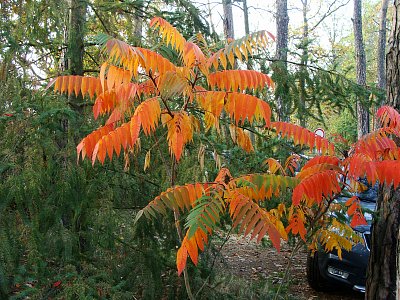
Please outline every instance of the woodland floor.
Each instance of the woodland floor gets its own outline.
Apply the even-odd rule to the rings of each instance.
[[[286,269],[291,253],[290,247],[286,244],[282,245],[281,253],[279,253],[271,246],[264,246],[241,236],[236,235],[232,235],[222,249],[221,254],[223,258],[217,263],[217,267],[227,273],[246,281],[253,282],[268,282],[275,286],[278,286]],[[315,291],[308,285],[306,275],[306,263],[307,255],[306,250],[301,250],[294,255],[291,269],[288,277],[290,281],[289,290],[284,291],[282,295],[287,295],[292,299],[305,299],[340,300],[363,299],[364,295],[350,290],[339,288],[332,292],[324,293]]]

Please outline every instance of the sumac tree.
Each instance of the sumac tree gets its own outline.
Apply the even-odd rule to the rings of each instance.
[[[248,93],[259,89],[273,88],[274,84],[268,75],[252,70],[235,70],[236,61],[246,61],[258,47],[265,47],[272,35],[264,31],[255,33],[229,43],[225,47],[214,52],[200,33],[188,41],[166,21],[160,18],[154,18],[149,25],[159,32],[163,42],[178,54],[179,62],[175,64],[155,51],[145,48],[133,47],[119,40],[104,37],[104,49],[107,59],[101,66],[99,77],[61,76],[53,80],[55,92],[87,96],[94,100],[93,111],[95,118],[101,115],[109,115],[105,125],[92,132],[81,141],[77,147],[78,159],[88,157],[94,164],[97,160],[101,163],[137,146],[141,135],[148,136],[164,130],[171,158],[178,163],[185,154],[185,146],[192,141],[195,134],[214,128],[218,134],[222,126],[229,124],[232,140],[247,152],[253,151],[253,146],[245,126],[252,126],[261,134],[275,134],[297,146],[316,150],[318,155],[308,161],[296,175],[294,171],[298,164],[298,156],[292,154],[283,165],[273,158],[266,158],[265,162],[269,167],[269,172],[233,177],[227,168],[222,168],[214,182],[195,183],[178,186],[173,185],[154,199],[136,215],[137,222],[143,215],[149,219],[173,210],[178,231],[181,236],[181,245],[177,252],[177,273],[185,272],[188,256],[194,264],[198,263],[199,251],[203,251],[209,239],[224,214],[228,213],[232,220],[233,227],[259,241],[267,234],[278,251],[281,241],[292,235],[313,250],[321,243],[327,251],[336,249],[340,257],[341,249],[350,250],[354,242],[359,242],[360,238],[349,227],[366,223],[357,197],[350,198],[344,206],[333,202],[344,188],[355,190],[362,188],[357,179],[366,177],[369,182],[398,186],[400,182],[398,148],[390,137],[400,135],[400,115],[391,107],[383,107],[377,112],[383,127],[365,136],[353,145],[347,157],[336,157],[333,143],[300,126],[284,122],[272,122],[270,106],[267,102]],[[287,191],[292,193],[292,203],[279,203],[273,208],[265,208],[264,202]],[[333,210],[344,210],[349,216],[352,223],[341,222],[328,212]],[[187,214],[184,235],[179,224],[180,213]],[[146,167],[150,162],[150,153],[146,158]],[[192,292],[188,289],[189,298],[193,298]]]

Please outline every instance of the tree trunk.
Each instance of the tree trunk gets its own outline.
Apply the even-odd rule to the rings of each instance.
[[[232,4],[232,0],[222,0],[224,17],[223,23],[224,27],[224,34],[226,39],[234,39],[234,30],[233,23]]]
[[[87,5],[85,0],[69,0],[70,9],[69,14],[68,39],[67,62],[67,69],[71,75],[84,75],[83,69],[84,43],[84,38],[86,17],[86,13]],[[82,106],[80,105],[82,101],[82,97],[73,94],[68,97],[69,102],[72,108],[80,113],[82,110]]]
[[[377,216],[374,220],[372,231],[372,237],[371,250],[367,275],[368,275],[366,289],[366,299],[372,300],[385,299],[396,299],[396,279],[397,281],[396,263],[398,255],[398,243],[400,216],[400,190],[392,191],[380,191],[377,206]],[[392,32],[389,40],[388,51],[386,58],[386,104],[400,110],[400,5],[400,0],[394,0],[395,9],[393,17]],[[396,141],[399,146],[400,141]],[[397,270],[400,265],[397,264]]]
[[[275,77],[279,77],[281,79],[276,81],[276,85],[275,96],[278,113],[279,120],[287,121],[288,116],[288,108],[287,110],[288,102],[288,86],[285,79],[287,78],[287,63],[288,41],[288,27],[289,19],[287,7],[287,0],[277,0],[276,5],[277,5],[276,24],[276,50],[275,57],[277,61],[274,67],[274,71]]]
[[[385,65],[386,38],[386,23],[388,4],[389,0],[382,0],[381,5],[380,17],[379,34],[378,38],[377,69],[377,87],[383,90],[385,87],[386,82]],[[374,129],[378,129],[379,125],[375,119],[375,113],[373,117],[374,119]],[[379,103],[378,106],[382,105],[382,103]]]
[[[302,44],[302,52],[300,69],[299,88],[300,92],[299,99],[298,115],[301,127],[306,127],[306,78],[307,74],[308,54],[309,34],[308,19],[307,14],[308,4],[308,0],[302,0],[303,8],[303,24],[302,41],[301,46]]]
[[[362,31],[362,15],[361,17],[362,7],[361,0],[354,0],[354,14],[353,18],[354,38],[355,42],[356,62],[356,73],[357,83],[362,86],[366,86],[366,62]],[[368,110],[362,104],[360,99],[358,97],[357,102],[357,124],[358,138],[360,139],[361,137],[369,132],[369,115]]]
[[[142,16],[144,8],[144,3],[140,2],[138,2],[138,6],[140,6],[136,9],[132,19],[133,23],[134,41],[134,45],[136,46],[140,46],[142,41],[142,39],[143,33],[142,35],[143,29],[143,16]]]
[[[386,39],[386,21],[388,5],[389,0],[382,0],[382,5],[380,13],[380,22],[378,42],[377,66],[377,85],[380,89],[384,89],[385,87],[386,82],[385,67],[385,61]]]
[[[244,19],[245,35],[249,35],[250,34],[249,19],[248,8],[247,4],[247,0],[242,0],[243,4],[242,5]],[[247,69],[250,70],[252,69],[252,63],[250,57],[247,61]]]

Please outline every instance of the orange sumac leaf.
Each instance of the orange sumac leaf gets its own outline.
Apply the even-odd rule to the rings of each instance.
[[[54,92],[66,93],[70,95],[75,92],[75,95],[82,94],[82,96],[86,96],[88,93],[90,98],[94,98],[94,94],[101,94],[101,84],[99,79],[94,77],[86,77],[80,76],[70,75],[68,76],[62,76],[58,77],[51,82],[50,82],[49,86],[54,85]]]
[[[136,109],[134,115],[136,115],[141,118],[140,119],[143,130],[143,132],[147,135],[148,135],[152,132],[154,132],[158,124],[161,114],[161,110],[159,102],[158,97],[154,97],[146,100],[139,105]]]
[[[323,197],[332,197],[335,193],[339,193],[341,190],[339,183],[339,178],[340,172],[333,170],[326,170],[324,171],[315,173],[315,174],[310,176],[303,180],[295,187],[293,191],[292,198],[293,205],[299,205],[301,200],[304,198],[309,199],[311,203],[315,202],[319,204],[322,201]]]
[[[244,150],[248,153],[254,151],[254,150],[249,134],[243,130],[244,129],[238,127],[231,123],[229,127],[230,131],[231,137],[234,143],[238,145]]]
[[[385,127],[395,128],[400,131],[400,115],[397,110],[392,107],[388,106],[381,106],[383,107],[379,108],[376,114],[381,123],[382,126]]]
[[[94,149],[99,140],[113,130],[113,126],[111,124],[104,126],[94,131],[87,136],[83,139],[82,140],[77,147],[78,161],[81,154],[83,159],[87,156],[92,157]]]
[[[271,111],[269,105],[264,101],[254,96],[249,95],[240,93],[233,92],[227,94],[227,102],[225,106],[225,110],[227,111],[231,118],[235,120],[237,126],[241,121],[242,123],[247,119],[252,123],[254,119],[258,121],[263,119],[268,127],[270,125]]]
[[[305,234],[307,233],[306,229],[304,225],[304,220],[301,219],[298,214],[293,214],[291,219],[289,220],[289,224],[287,228],[286,227],[286,231],[288,234],[291,230],[294,236],[295,235],[299,234],[301,238],[305,241]]]
[[[179,275],[182,273],[186,266],[186,263],[188,254],[187,250],[185,246],[181,246],[178,250],[177,252],[176,265],[177,263],[178,275]]]
[[[168,130],[167,138],[169,146],[170,153],[174,155],[177,161],[179,161],[181,157],[183,149],[186,143],[193,140],[193,129],[192,122],[188,114],[183,111],[178,112],[174,112],[172,117],[168,114],[162,114],[162,123],[167,126]]]
[[[334,154],[334,145],[330,143],[327,139],[323,138],[308,130],[302,127],[290,123],[282,122],[273,122],[272,127],[276,129],[277,133],[283,137],[293,138],[293,142],[297,145],[306,145],[311,148],[315,148],[319,151],[332,155]]]
[[[317,156],[315,157],[314,157],[308,161],[306,163],[303,167],[302,170],[304,170],[315,165],[322,164],[327,164],[339,166],[340,161],[339,158],[338,158],[334,156]]]
[[[195,184],[189,184],[182,186],[177,186],[170,188],[163,192],[158,196],[153,199],[145,208],[141,210],[146,217],[150,218],[150,215],[154,215],[156,212],[160,213],[165,214],[166,212],[165,208],[167,207],[172,210],[175,209],[179,210],[179,209],[183,210],[188,209],[193,206],[195,201],[204,195],[205,191],[208,187],[208,184],[203,184],[197,183]]]
[[[153,27],[158,29],[166,45],[170,45],[181,53],[183,52],[186,41],[184,37],[180,34],[178,30],[165,20],[159,17],[155,17],[151,19],[150,23],[150,27]]]
[[[227,91],[243,91],[247,89],[261,89],[266,86],[271,87],[273,83],[271,79],[268,75],[252,70],[226,70],[218,72],[209,74],[208,79],[211,88],[217,87],[219,89],[223,89]]]
[[[280,239],[287,237],[282,237],[274,224],[273,217],[266,211],[248,197],[242,194],[238,190],[234,190],[227,194],[229,205],[230,214],[234,222],[233,227],[235,227],[241,224],[240,231],[244,230],[248,233],[252,232],[251,238],[257,237],[257,242],[259,242],[267,232],[275,248],[280,252]]]

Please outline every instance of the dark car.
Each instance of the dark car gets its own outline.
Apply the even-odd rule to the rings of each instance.
[[[339,259],[336,250],[331,252],[326,252],[322,250],[317,251],[313,254],[309,254],[307,260],[307,278],[310,286],[317,290],[322,291],[337,285],[346,286],[360,292],[365,292],[366,274],[368,264],[368,260],[370,252],[370,237],[372,217],[372,213],[375,209],[377,198],[378,185],[373,186],[362,193],[355,194],[359,197],[362,208],[366,211],[365,216],[369,225],[364,225],[353,228],[359,235],[363,237],[364,244],[356,244],[351,251],[342,250],[342,259]],[[341,197],[337,200],[344,203],[349,198]]]

